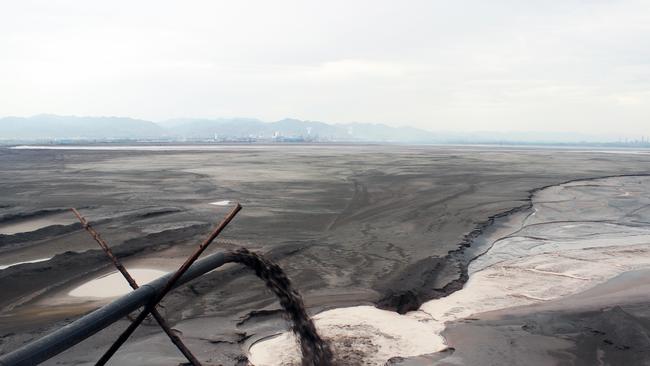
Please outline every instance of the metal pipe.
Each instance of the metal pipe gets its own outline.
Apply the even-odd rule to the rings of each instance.
[[[144,320],[148,315],[170,290],[174,288],[175,284],[190,267],[199,257],[203,252],[228,225],[242,208],[240,204],[236,203],[235,207],[228,214],[199,246],[192,254],[170,278],[163,288],[158,292],[153,300],[149,302],[138,316],[110,347],[102,356],[96,364],[96,366],[104,366],[108,361],[126,341],[130,336]]]
[[[85,316],[53,332],[10,353],[0,356],[0,366],[19,366],[36,365],[70,348],[155,299],[175,273],[170,273],[155,280]],[[194,263],[176,283],[175,288],[229,262],[233,262],[233,254],[220,252],[211,255]]]
[[[135,290],[140,287],[121,262],[114,254],[111,249],[105,241],[100,235],[80,213],[75,208],[71,208],[71,210],[78,219],[85,229],[99,245],[104,251],[116,268],[123,276],[131,287]],[[200,362],[183,342],[178,335],[173,332],[170,326],[155,307],[151,310],[151,314],[172,342],[193,366],[203,366]]]

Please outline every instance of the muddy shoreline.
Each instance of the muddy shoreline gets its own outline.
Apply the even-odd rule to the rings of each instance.
[[[609,364],[646,364],[650,358],[648,338],[650,331],[650,298],[647,294],[649,271],[641,271],[642,282],[624,279],[632,273],[626,273],[590,290],[585,293],[540,306],[535,305],[482,314],[467,320],[448,324],[443,334],[452,351],[428,364],[440,365],[465,364],[502,364],[506,362],[513,364],[542,365],[555,364],[592,365],[601,362]],[[627,298],[607,293],[613,284],[624,285],[629,293],[637,292],[635,297]],[[589,297],[590,294],[599,294],[595,297]],[[640,295],[637,290],[644,290]],[[432,354],[429,360],[434,359]]]
[[[647,364],[650,360],[650,300],[649,289],[650,271],[646,265],[635,271],[632,266],[614,277],[585,290],[578,290],[575,294],[548,301],[543,300],[535,304],[514,306],[499,310],[478,313],[469,318],[448,323],[442,334],[450,348],[444,355],[431,355],[405,364],[415,365],[424,364],[446,365],[467,364],[517,364],[536,365],[559,364],[583,365],[604,364]],[[572,180],[563,184],[594,182],[602,182],[614,178],[647,178],[648,174],[634,175],[621,175],[592,179]],[[646,219],[640,221],[630,220],[633,229],[640,230],[648,225],[648,212],[641,213],[648,205],[643,205],[632,211],[636,215],[642,214]],[[641,246],[631,250],[639,256],[648,256],[640,251],[650,246],[650,241],[640,241]],[[582,219],[577,216],[575,221],[564,221],[573,227]],[[610,216],[602,225],[610,224],[615,221],[615,216]],[[601,245],[594,236],[594,245]],[[640,236],[644,232],[640,231],[632,236]],[[629,196],[628,191],[622,197]],[[649,199],[646,193],[644,200]]]
[[[481,364],[483,351],[492,354],[489,364],[526,364],[525,352],[534,350],[540,354],[534,364],[554,364],[552,342],[527,344],[518,351],[523,354],[518,359],[508,358],[513,344],[498,343],[493,323],[478,322],[496,312],[509,321],[504,327],[511,327],[518,308],[528,305],[534,309],[529,315],[537,318],[541,309],[554,308],[561,316],[550,317],[535,328],[524,322],[521,330],[529,332],[559,320],[560,324],[543,332],[545,338],[556,337],[566,344],[581,343],[584,337],[562,330],[562,319],[576,318],[580,327],[609,318],[629,317],[625,327],[637,329],[632,334],[616,327],[615,338],[602,340],[619,351],[647,348],[650,344],[646,339],[650,328],[644,328],[642,319],[621,308],[632,304],[650,310],[650,298],[647,294],[647,282],[650,278],[650,180],[647,175],[627,175],[594,179],[576,180],[538,190],[531,201],[530,209],[495,220],[490,234],[477,236],[471,247],[476,254],[467,271],[472,273],[463,289],[445,297],[428,301],[417,310],[400,317],[391,312],[361,306],[329,310],[315,315],[316,325],[334,345],[334,349],[341,348],[341,339],[353,339],[366,362],[379,365],[387,361],[406,364],[430,364],[436,359],[454,364]],[[293,341],[286,332],[279,336],[253,345],[250,356],[254,364],[261,366],[297,364],[296,352],[277,351],[292,348]],[[615,290],[596,290],[603,281],[629,276],[638,269],[645,269],[635,279]],[[611,356],[633,364],[650,359],[650,354],[627,353]],[[594,321],[582,316],[587,310],[601,312]],[[578,346],[577,353],[594,352],[593,341],[589,346]],[[496,337],[475,338],[472,333],[491,332]],[[609,358],[609,351],[597,348],[595,352]],[[580,361],[588,362],[589,357],[577,355]],[[443,333],[452,335],[450,342],[442,337]],[[577,301],[570,298],[586,298],[590,301]],[[556,358],[555,362],[565,362],[566,358]],[[452,331],[447,330],[447,323],[452,323]],[[438,351],[447,349],[443,356]]]
[[[532,208],[532,198],[538,192],[548,188],[574,182],[596,180],[607,178],[636,177],[650,176],[650,174],[626,174],[622,175],[612,175],[568,180],[560,183],[532,189],[528,193],[528,198],[525,204],[491,216],[486,220],[478,224],[475,229],[468,233],[458,245],[458,249],[450,251],[447,256],[433,260],[429,259],[413,264],[413,271],[425,278],[425,283],[433,283],[437,272],[443,272],[445,267],[456,267],[460,269],[460,277],[448,283],[442,288],[432,288],[422,287],[414,289],[401,289],[395,292],[391,292],[386,296],[380,299],[375,305],[381,309],[394,311],[401,314],[416,310],[425,302],[447,296],[462,288],[469,278],[468,271],[469,264],[483,254],[467,253],[473,251],[472,243],[498,220]],[[489,249],[488,246],[483,253]],[[398,287],[388,285],[387,287]]]

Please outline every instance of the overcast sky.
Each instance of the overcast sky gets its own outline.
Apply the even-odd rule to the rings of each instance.
[[[127,116],[155,120],[179,117],[254,117],[269,121],[286,117],[333,122],[378,122],[393,125],[409,125],[432,130],[526,130],[573,131],[650,136],[650,1],[561,0],[465,1],[337,1],[141,1],[23,1],[0,2],[0,115],[25,116],[42,113]]]

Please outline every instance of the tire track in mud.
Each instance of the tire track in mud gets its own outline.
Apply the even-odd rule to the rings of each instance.
[[[369,198],[366,185],[356,180],[353,180],[354,188],[354,192],[351,199],[341,213],[337,215],[327,227],[325,231],[330,231],[339,225],[340,221],[347,219],[354,216],[354,208],[358,207],[362,207],[369,203]]]

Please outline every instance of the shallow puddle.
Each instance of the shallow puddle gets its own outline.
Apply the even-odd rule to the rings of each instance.
[[[127,283],[122,274],[117,271],[97,278],[83,284],[69,292],[69,296],[78,297],[105,298],[117,297],[124,295],[132,291],[131,287]],[[152,281],[168,273],[160,270],[148,269],[128,269],[131,275],[139,285],[143,285]]]
[[[70,213],[56,213],[47,215],[8,222],[0,224],[0,234],[9,235],[13,235],[18,233],[31,232],[48,226],[57,225],[68,225],[77,221]]]
[[[213,202],[209,203],[212,205],[221,206],[226,206],[230,204],[232,202],[229,200],[222,200],[220,201]]]
[[[0,270],[1,270],[14,266],[22,264],[31,263],[36,263],[46,261],[52,258],[50,257],[46,257],[48,258],[42,258],[24,261],[18,262],[2,265],[0,265]]]

